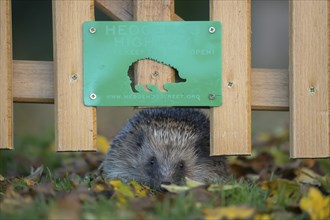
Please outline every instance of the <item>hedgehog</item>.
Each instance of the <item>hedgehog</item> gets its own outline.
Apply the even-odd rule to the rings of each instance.
[[[228,177],[226,158],[222,156],[210,156],[210,127],[208,117],[198,109],[188,108],[151,108],[140,110],[136,115],[130,119],[126,125],[113,140],[109,150],[103,163],[103,171],[108,179],[119,179],[125,182],[132,180],[145,185],[149,186],[154,189],[161,189],[161,184],[170,185],[168,184],[184,185],[186,177],[205,184],[224,182]]]

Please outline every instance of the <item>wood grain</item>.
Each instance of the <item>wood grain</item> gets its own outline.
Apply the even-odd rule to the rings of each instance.
[[[82,47],[82,25],[84,21],[94,20],[94,10],[93,0],[86,1],[72,0],[70,1],[53,1],[53,30],[54,52],[55,93],[55,123],[56,129],[55,134],[55,138],[58,151],[86,151],[95,150],[96,146],[96,108],[84,106],[82,97],[83,91],[83,73],[82,56],[83,52]],[[76,80],[71,79],[73,75],[77,76]]]
[[[146,86],[148,84],[156,84],[159,88],[163,88],[163,84],[171,82],[175,82],[175,70],[163,64],[157,63],[153,61],[149,60],[141,60],[134,65],[134,80],[136,85],[140,85],[144,86],[147,91]],[[133,2],[134,12],[133,10],[134,20],[143,21],[170,21],[173,16],[174,12],[174,0],[146,0],[142,1],[134,0]],[[160,91],[166,91],[163,89]]]
[[[15,60],[13,62],[13,94],[15,102],[49,103],[53,103],[54,101],[53,62],[49,61],[37,61]],[[287,111],[289,108],[289,98],[288,93],[289,87],[288,74],[288,70],[276,69],[263,69],[253,68],[251,74],[252,106],[252,110],[282,110]]]
[[[289,104],[289,75],[288,70],[282,69],[263,69],[253,68],[251,75],[251,101],[252,109],[257,110],[288,110]]]
[[[33,61],[17,60],[13,60],[13,94],[15,102],[30,102],[53,103],[54,101],[54,79],[53,62],[49,61]]]
[[[210,20],[222,21],[222,30],[223,36],[222,41],[223,51],[222,58],[223,67],[222,71],[223,105],[220,107],[211,108],[210,114],[211,124],[211,155],[246,155],[251,153],[251,108],[250,85],[250,61],[251,57],[250,52],[250,34],[251,30],[250,23],[250,7],[251,3],[250,0],[238,0],[226,1],[210,0]]]
[[[13,149],[13,109],[12,86],[12,48],[11,9],[11,0],[2,0],[0,3],[0,149]]]
[[[290,1],[290,121],[290,127],[291,157],[296,158],[305,158],[326,157],[330,157],[329,130],[329,47],[329,18],[329,1],[309,1]]]
[[[95,6],[101,10],[104,13],[114,20],[118,20],[127,21],[133,20],[133,0],[95,0]],[[183,19],[179,16],[177,14],[173,14],[172,20],[175,21],[182,21]]]

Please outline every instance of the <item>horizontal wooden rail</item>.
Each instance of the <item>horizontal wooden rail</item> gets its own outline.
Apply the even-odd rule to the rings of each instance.
[[[54,103],[54,82],[53,61],[33,61],[17,60],[13,60],[13,96],[15,102],[26,102],[49,103]]]
[[[53,103],[54,95],[54,89],[53,62],[49,61],[33,61],[13,60],[13,94],[15,102],[20,102]],[[289,105],[288,84],[288,71],[280,69],[260,69],[254,68],[251,75],[252,89],[252,109],[257,110],[288,110]]]

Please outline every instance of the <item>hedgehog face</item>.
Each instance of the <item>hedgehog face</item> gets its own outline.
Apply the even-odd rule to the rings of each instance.
[[[144,133],[138,148],[138,157],[136,166],[143,170],[144,179],[148,179],[147,184],[156,186],[154,188],[159,188],[161,184],[172,184],[183,185],[186,176],[190,177],[193,172],[196,165],[197,157],[197,153],[195,145],[198,138],[198,136],[188,131],[182,131],[175,129],[165,128],[167,129],[153,127],[154,129],[143,128],[149,132]]]
[[[224,158],[209,157],[209,129],[207,119],[199,112],[176,109],[172,110],[160,109],[159,110],[141,111],[122,131],[113,141],[109,152],[103,164],[103,169],[109,179],[119,178],[125,181],[133,180],[159,190],[161,184],[172,184],[182,185],[186,177],[201,182],[208,183],[217,181],[228,174],[226,172],[227,168]],[[177,118],[174,114],[178,114],[180,119]]]

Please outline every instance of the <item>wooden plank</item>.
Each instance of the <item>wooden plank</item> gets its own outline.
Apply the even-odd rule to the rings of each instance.
[[[0,1],[0,149],[13,149],[13,109],[12,86],[12,52],[11,13],[11,0]]]
[[[329,22],[328,18],[329,14],[329,1],[309,1],[290,1],[290,136],[291,148],[290,155],[294,158],[305,158],[330,157],[329,131],[329,79]]]
[[[163,84],[170,82],[175,82],[175,70],[171,68],[166,65],[160,64],[150,60],[141,60],[134,64],[134,80],[136,85],[142,85],[146,89],[145,85],[150,84],[156,84],[159,88],[163,88]],[[170,21],[173,16],[174,12],[174,0],[146,0],[144,1],[134,1],[133,4],[134,10],[133,14],[134,16],[134,20],[145,21]]]
[[[133,20],[133,0],[95,0],[95,6],[112,19],[115,20],[119,20],[126,21]]]
[[[253,68],[251,75],[251,101],[252,109],[257,110],[288,110],[289,102],[289,75],[288,70],[280,69],[263,69]]]
[[[54,103],[53,62],[49,61],[36,61],[14,60],[13,63],[13,94],[15,103],[16,102]],[[283,110],[287,111],[289,108],[289,99],[288,92],[289,88],[288,83],[288,70],[276,69],[263,69],[253,68],[251,76],[252,103],[252,110]]]
[[[101,10],[104,13],[114,20],[118,20],[127,21],[133,20],[133,0],[95,0],[95,6]],[[177,21],[182,21],[183,19],[179,16],[177,14],[173,14],[172,20]]]
[[[15,102],[31,102],[54,103],[54,81],[53,62],[49,61],[24,61],[14,60],[13,63],[13,94]]]
[[[82,97],[83,91],[83,73],[82,56],[83,52],[82,47],[82,25],[84,21],[94,20],[93,0],[85,1],[76,0],[66,1],[61,1],[53,0],[53,27],[54,55],[55,87],[55,123],[56,125],[55,138],[58,151],[84,151],[95,150],[96,146],[96,108],[84,106]],[[76,75],[76,79],[72,78]]]
[[[251,29],[250,24],[250,0],[238,0],[226,1],[210,0],[210,20],[222,21],[223,39],[222,38],[223,53],[223,71],[222,69],[223,77],[223,106],[212,108],[210,112],[211,126],[211,155],[245,155],[251,153],[251,109],[250,86],[250,33]]]

